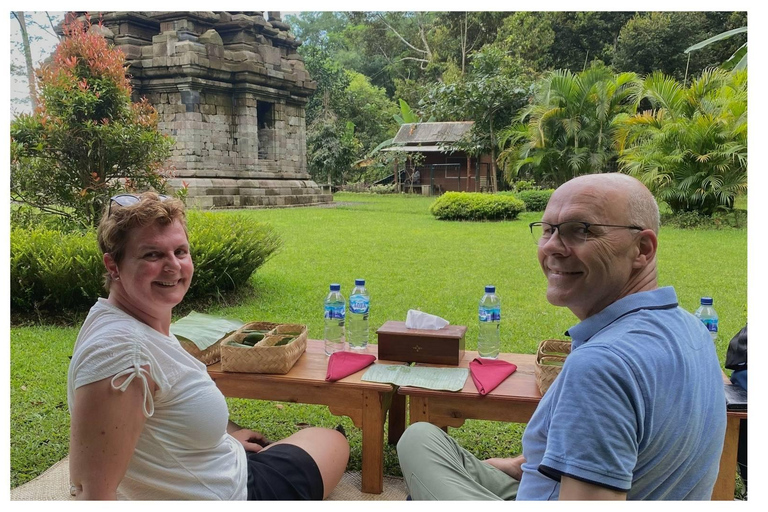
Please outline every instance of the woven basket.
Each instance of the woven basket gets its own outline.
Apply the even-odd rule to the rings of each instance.
[[[201,351],[194,343],[184,338],[177,337],[182,347],[194,357],[206,365],[214,364],[220,360],[220,346],[222,339],[218,340],[212,345]]]
[[[306,349],[307,341],[307,329],[305,325],[297,324],[277,324],[262,322],[254,322],[245,325],[240,329],[221,342],[221,370],[227,372],[284,374],[288,372]],[[230,342],[240,343],[247,334],[243,330],[270,330],[263,339],[250,348],[229,345]],[[286,334],[296,335],[296,339],[285,345],[279,346],[273,346],[284,338]]]
[[[534,369],[535,378],[541,394],[544,395],[559,374],[562,368],[562,364],[545,364],[548,363],[563,363],[571,350],[571,343],[563,340],[544,340],[538,346]]]

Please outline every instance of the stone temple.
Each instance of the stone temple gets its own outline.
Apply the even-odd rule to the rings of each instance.
[[[145,96],[159,113],[159,129],[176,140],[169,165],[176,170],[168,183],[173,190],[188,185],[188,205],[206,208],[230,208],[298,206],[332,202],[332,196],[321,189],[307,173],[305,107],[316,86],[309,75],[297,50],[301,43],[289,32],[289,26],[281,21],[280,14],[272,12],[187,12],[106,12],[91,15],[92,30],[98,30],[125,53],[135,100]]]

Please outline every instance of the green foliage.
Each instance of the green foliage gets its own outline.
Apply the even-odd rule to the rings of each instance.
[[[40,227],[30,228],[15,227],[11,232],[11,309],[18,314],[35,311],[86,311],[103,292],[104,267],[93,228],[82,232],[69,233]],[[273,229],[250,218],[228,214],[214,214],[210,212],[188,211],[188,218],[190,245],[195,267],[195,276],[185,299],[193,300],[220,295],[246,286],[252,274],[279,249],[281,241]]]
[[[746,35],[740,35],[718,45],[710,46],[697,52],[685,53],[688,47],[726,29],[746,25],[746,18],[737,13],[697,12],[681,12],[648,12],[638,13],[621,29],[613,62],[615,69],[622,71],[631,71],[644,75],[659,71],[678,80],[698,75],[706,68],[720,64],[735,52],[746,40]]]
[[[125,74],[125,59],[122,52],[111,47],[97,31],[87,29],[89,23],[71,20],[63,26],[67,37],[57,47],[52,63],[40,70],[40,107],[32,115],[21,115],[11,122],[11,199],[66,217],[72,217],[85,226],[95,226],[110,196],[125,189],[164,189],[163,164],[169,156],[173,141],[158,131],[157,113],[145,100],[131,104],[131,88]]]
[[[507,127],[500,135],[499,146],[502,150],[499,156],[499,162],[505,170],[509,181],[516,177],[530,177],[540,183],[547,183],[557,186],[574,177],[584,174],[614,170],[617,152],[613,145],[614,119],[619,113],[634,112],[633,100],[641,84],[634,73],[614,74],[605,66],[597,65],[577,75],[565,70],[551,72],[535,84],[535,92],[531,104],[520,112],[520,122]]]
[[[535,212],[543,212],[554,190],[555,189],[550,189],[546,190],[524,190],[517,193],[516,196],[525,203],[526,211]]]
[[[367,191],[373,194],[392,194],[397,192],[397,188],[394,183],[387,185],[372,185]]]
[[[534,12],[518,11],[504,19],[503,25],[498,32],[496,44],[508,52],[511,57],[537,73],[555,69],[585,70],[594,61],[610,62],[621,27],[631,18],[632,12],[556,12],[552,11]]]
[[[741,33],[747,33],[747,27],[744,26],[721,33],[714,36],[689,47],[685,51],[686,54],[692,51],[700,49],[722,40],[727,39]],[[730,58],[721,65],[722,68],[728,70],[739,70],[747,67],[747,43],[745,42]]]
[[[478,193],[456,192],[446,192],[430,206],[430,212],[439,220],[467,220],[472,221],[495,220],[514,220],[525,208],[525,204],[520,200],[514,197],[495,194],[496,195]]]
[[[747,71],[727,72],[721,69],[708,69],[687,88],[675,80],[660,73],[654,73],[644,80],[636,101],[647,101],[652,107],[633,116],[624,115],[616,119],[616,139],[622,170],[638,178],[652,191],[659,201],[665,201],[675,213],[694,211],[710,216],[717,211],[733,209],[734,197],[747,191]]]
[[[187,296],[192,299],[220,295],[225,292],[240,288],[248,284],[252,274],[261,266],[279,249],[281,242],[277,233],[269,226],[249,217],[227,213],[217,213],[192,210],[188,214],[190,249],[195,267],[195,275]]]
[[[361,143],[363,153],[367,153],[385,139],[394,137],[398,126],[393,119],[397,111],[397,107],[387,96],[383,88],[373,86],[366,76],[353,71],[347,71],[349,82],[344,95],[344,103],[337,111],[340,118],[347,120],[353,123],[355,127],[355,135]]]
[[[513,190],[519,192],[526,190],[540,190],[541,187],[538,186],[534,180],[516,180],[511,183]]]
[[[710,216],[695,211],[691,211],[675,213],[662,213],[661,218],[661,225],[667,227],[673,227],[683,229],[711,229],[744,228],[747,224],[747,216],[746,211],[734,209],[732,212],[717,212]]]
[[[104,268],[101,255],[96,242],[95,231],[91,230],[81,233],[67,233],[42,228],[26,229],[16,228],[11,230],[11,311],[57,310],[64,309],[81,309],[90,307],[102,291]]]
[[[357,159],[362,146],[355,134],[355,125],[349,121],[344,124],[332,117],[319,118],[308,128],[307,139],[308,163],[309,172],[315,181],[320,182],[339,185],[346,182],[351,173],[352,165]]]
[[[305,67],[312,78],[317,84],[317,88],[306,107],[306,126],[312,126],[318,120],[342,109],[345,100],[344,95],[349,82],[349,77],[339,63],[332,59],[328,50],[324,47],[309,45],[302,45],[299,50],[304,59]]]

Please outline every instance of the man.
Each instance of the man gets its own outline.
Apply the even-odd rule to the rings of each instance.
[[[581,321],[567,332],[572,339],[572,350],[560,374],[540,402],[522,438],[523,454],[517,458],[478,460],[439,429],[427,423],[416,423],[407,430],[398,444],[398,456],[412,499],[477,500],[638,499],[709,500],[717,476],[726,423],[725,401],[721,371],[713,343],[703,324],[679,306],[672,287],[658,288],[656,262],[659,211],[652,194],[637,180],[624,174],[596,174],[575,178],[554,191],[541,221],[530,224],[538,249],[538,258],[547,281],[547,300],[554,305],[568,307]]]

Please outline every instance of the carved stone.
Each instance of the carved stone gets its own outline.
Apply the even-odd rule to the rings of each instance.
[[[281,21],[279,13],[269,12],[269,21],[258,11],[231,12],[175,11],[114,12],[101,13],[101,29],[96,25],[100,18],[92,16],[92,30],[99,30],[125,53],[135,100],[145,96],[158,112],[160,130],[175,138],[170,164],[175,170],[168,183],[172,190],[188,185],[188,204],[192,206],[224,208],[246,208],[272,206],[296,206],[332,202],[332,196],[322,191],[307,173],[305,107],[316,87],[297,52],[300,42],[288,31],[289,26]]]

